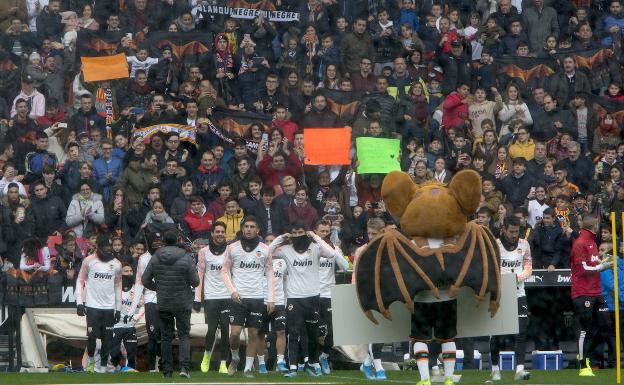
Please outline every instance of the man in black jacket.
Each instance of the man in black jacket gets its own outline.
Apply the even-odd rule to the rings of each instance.
[[[34,182],[33,188],[35,195],[31,202],[31,207],[35,224],[34,235],[41,239],[47,239],[48,236],[57,231],[62,232],[65,227],[65,221],[67,209],[62,200],[57,196],[49,196],[48,189],[43,181]]]
[[[172,342],[174,335],[174,325],[177,329],[177,334],[180,341],[179,345],[180,377],[190,378],[190,320],[192,308],[193,294],[191,287],[199,286],[199,280],[192,255],[176,245],[178,238],[177,230],[168,230],[164,235],[165,246],[157,250],[154,254],[142,277],[142,282],[145,287],[157,292],[160,319],[162,328],[161,333],[161,352],[163,363],[163,371],[164,377],[172,377],[173,367]]]
[[[275,194],[273,188],[267,187],[263,187],[261,191],[261,198],[250,214],[255,216],[258,220],[258,224],[260,228],[260,235],[265,238],[267,234],[279,235],[284,233],[286,225],[286,220],[283,208],[280,208],[278,204],[274,203]]]

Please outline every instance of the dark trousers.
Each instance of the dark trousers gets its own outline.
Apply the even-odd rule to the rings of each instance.
[[[511,336],[501,335],[503,336],[492,336],[490,340],[490,352],[492,365],[499,365],[499,354],[502,348],[504,348],[508,343],[509,336],[513,339],[513,343],[516,360],[516,365],[524,365],[524,361],[526,348],[526,336],[528,324],[528,310],[526,297],[520,297],[517,304],[518,308],[518,314],[519,330],[518,334]]]
[[[287,304],[288,351],[290,366],[297,365],[300,358],[308,357],[310,363],[314,363],[318,361],[319,309],[319,296],[299,298],[288,299]]]
[[[173,364],[172,341],[175,335],[176,329],[179,342],[179,359],[181,369],[185,369],[190,371],[190,341],[189,337],[190,331],[191,308],[187,309],[166,310],[160,309],[159,311],[161,326],[161,354],[163,365],[163,373],[173,373]]]
[[[156,369],[156,357],[161,350],[161,324],[157,303],[145,303],[145,319],[148,336],[148,341],[146,350],[149,370],[153,370]]]
[[[121,360],[121,343],[123,342],[127,355],[127,366],[136,369],[137,337],[135,327],[129,327],[125,328],[113,328],[113,339],[111,353],[111,361],[114,366],[119,365]]]
[[[100,354],[100,365],[106,368],[112,342],[112,331],[114,323],[114,315],[115,311],[111,309],[100,309],[88,307],[86,308],[87,326],[87,352],[90,357],[94,356],[96,348],[96,340],[99,338],[102,342]]]

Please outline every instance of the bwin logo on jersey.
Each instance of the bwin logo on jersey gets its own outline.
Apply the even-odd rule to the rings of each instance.
[[[299,261],[296,260],[293,262],[293,266],[296,267],[300,266],[304,267],[307,266],[312,266],[312,262],[311,260],[307,260]]]
[[[222,269],[222,265],[215,265],[211,264],[210,267],[210,271],[221,271]]]
[[[94,273],[94,279],[104,279],[109,280],[113,278],[113,275],[109,273],[96,273],[98,272]]]
[[[322,268],[329,268],[333,267],[333,262],[330,260],[325,260],[319,263],[321,264],[319,266]]]
[[[263,266],[256,262],[251,262],[247,263],[243,261],[242,260],[239,266],[239,267],[243,269],[256,269],[263,268],[261,267]]]
[[[501,264],[503,268],[514,268],[519,267],[523,264],[522,263],[521,261],[511,261],[503,260]]]

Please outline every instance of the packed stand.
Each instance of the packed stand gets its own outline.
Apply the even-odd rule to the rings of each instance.
[[[367,223],[376,218],[394,224],[380,197],[384,174],[358,174],[355,138],[396,138],[401,140],[400,169],[409,173],[416,183],[448,182],[456,171],[471,168],[482,176],[483,198],[474,219],[499,237],[506,217],[515,216],[521,221],[521,236],[531,244],[533,268],[569,268],[571,247],[582,226],[582,216],[591,212],[604,219],[598,242],[611,240],[608,213],[615,210],[618,229],[624,206],[624,145],[621,132],[624,113],[621,69],[624,16],[621,1],[476,0],[337,0],[263,1],[243,6],[299,13],[299,21],[236,18],[214,12],[210,8],[226,2],[183,0],[78,1],[66,0],[5,0],[0,3],[0,196],[2,269],[61,273],[66,285],[84,285],[78,276],[102,267],[93,255],[102,237],[109,237],[113,248],[106,256],[119,261],[114,273],[124,277],[124,287],[131,287],[137,274],[135,290],[143,291],[140,277],[148,267],[142,258],[166,241],[161,235],[173,227],[195,252],[207,245],[222,247],[248,242],[244,226],[250,222],[266,245],[283,234],[323,229],[318,253],[350,256],[367,241]],[[344,166],[312,166],[305,163],[305,128],[351,127],[352,164]],[[86,83],[81,67],[81,57],[110,55],[125,53],[130,77]],[[215,115],[242,116],[248,120],[229,130]],[[155,310],[155,294],[145,286],[145,317]],[[338,97],[357,104],[351,115],[336,108]],[[205,47],[182,55],[180,45],[190,40]],[[136,133],[157,124],[166,128],[148,137]],[[188,127],[194,139],[167,128],[173,124]],[[102,298],[98,306],[120,310],[113,298]],[[150,336],[149,350],[156,353],[158,336]],[[228,290],[213,299],[230,299]],[[155,369],[155,353],[150,356],[150,369]],[[206,267],[200,250],[198,266]],[[116,366],[120,359],[113,351],[112,362]],[[54,252],[47,246],[53,237]]]

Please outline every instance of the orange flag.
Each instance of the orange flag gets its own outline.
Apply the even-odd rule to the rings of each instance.
[[[304,150],[305,156],[304,163],[308,165],[346,165],[350,164],[350,156],[349,156],[351,141],[351,130],[348,128],[304,128]]]
[[[117,55],[97,57],[81,57],[84,80],[88,82],[125,78],[129,78],[128,67],[125,54],[122,53]]]

